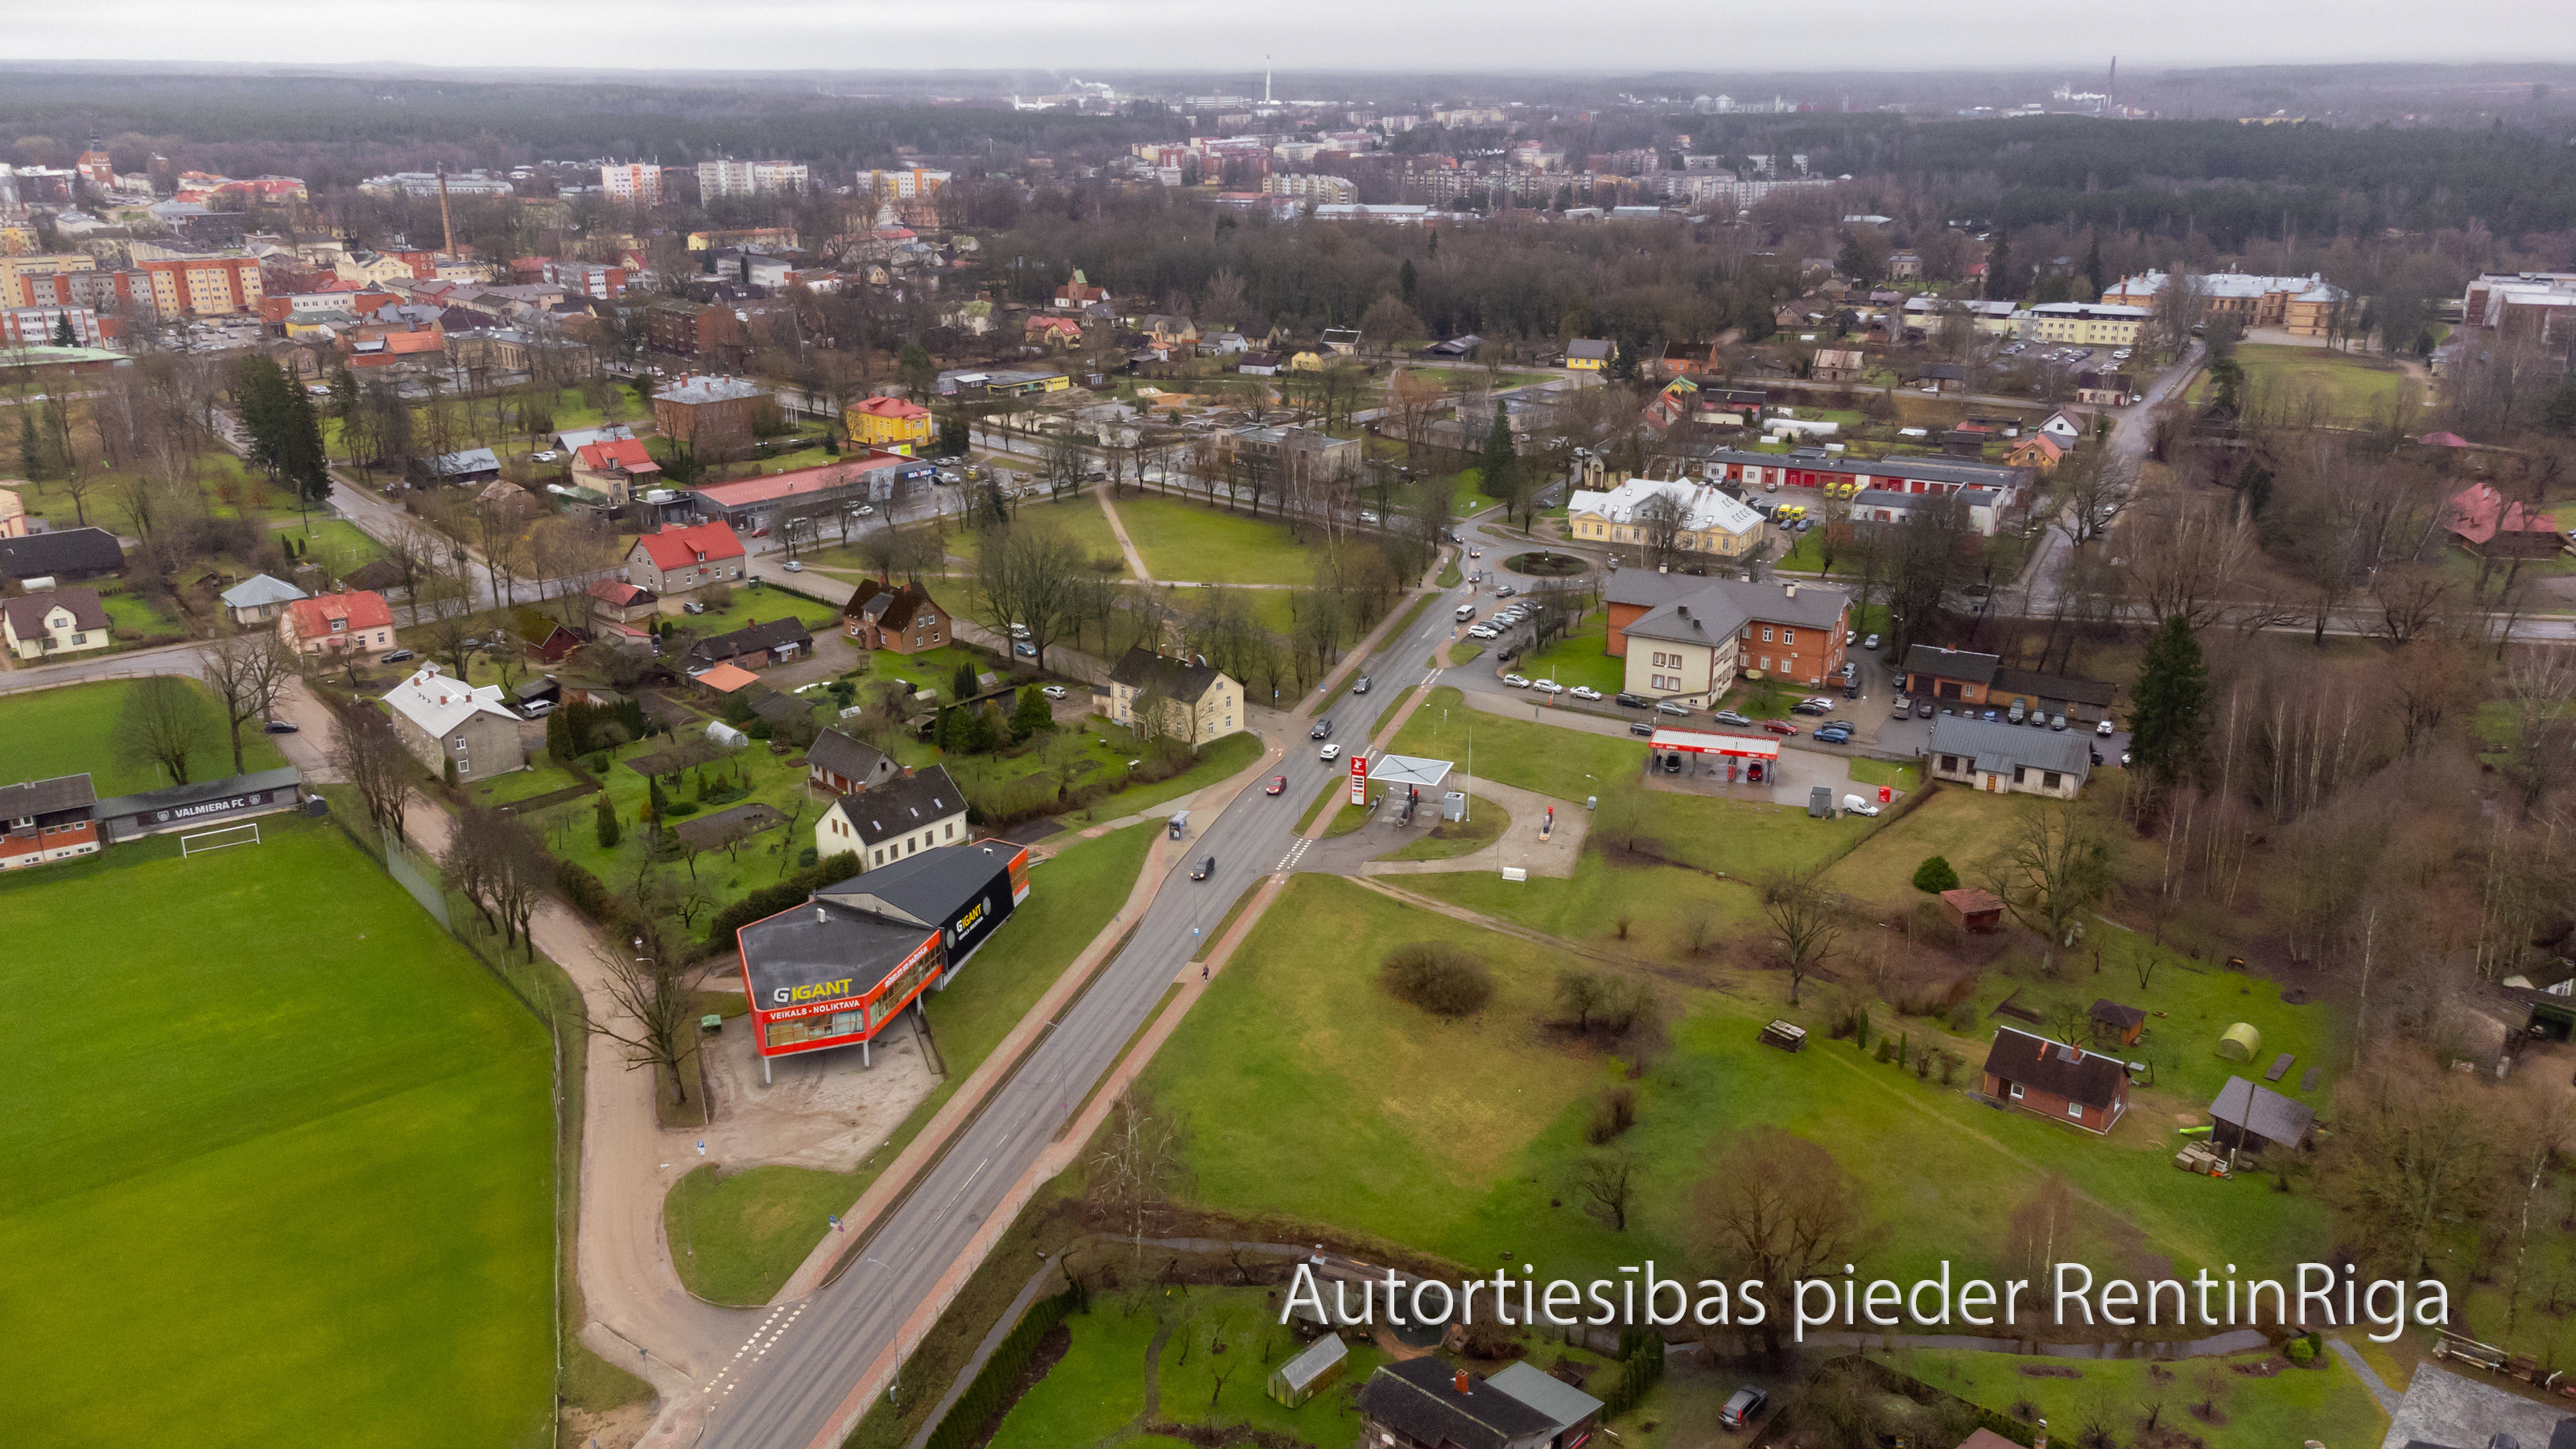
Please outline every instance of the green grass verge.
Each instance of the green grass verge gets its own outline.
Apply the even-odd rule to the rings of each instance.
[[[100,798],[163,788],[173,783],[157,765],[118,760],[112,742],[126,698],[141,681],[113,680],[0,696],[0,742],[5,742],[6,764],[0,764],[0,784],[87,772]],[[207,729],[202,743],[189,757],[189,779],[198,783],[234,775],[229,739],[210,696],[191,681],[206,702]],[[244,726],[244,765],[251,773],[283,766],[287,761],[256,722]]]
[[[1246,730],[1222,737],[1199,748],[1197,761],[1190,768],[1167,780],[1130,787],[1060,818],[1070,827],[1078,827],[1148,811],[1165,802],[1230,778],[1261,758],[1267,747],[1258,735]]]
[[[552,1443],[551,1057],[543,1029],[328,822],[268,817],[260,845],[181,860],[165,845],[118,847],[83,870],[41,867],[0,883],[0,911],[16,923],[0,966],[20,1053],[46,1070],[26,1076],[0,1126],[0,1154],[15,1167],[0,1192],[0,1251],[13,1266],[19,1384],[12,1420],[29,1443],[296,1443],[316,1441],[323,1425],[364,1422],[385,1443],[535,1445]],[[115,920],[122,949],[99,950],[99,921]]]
[[[1849,760],[1848,772],[1855,781],[1909,791],[1919,788],[1923,776],[1920,765],[1899,763],[1863,757],[1854,757]]]
[[[1311,827],[1316,818],[1337,801],[1346,799],[1348,790],[1347,775],[1333,777],[1318,794],[1301,815],[1296,828],[1297,833],[1301,836]]]
[[[1568,687],[1585,684],[1609,696],[1624,690],[1624,660],[1605,654],[1606,615],[1588,617],[1575,630],[1544,649],[1527,654],[1514,665],[1514,670],[1534,680],[1551,678]]]
[[[1069,845],[1032,872],[1030,897],[945,989],[928,997],[926,1009],[948,1076],[885,1144],[873,1150],[859,1169],[840,1173],[788,1166],[762,1166],[721,1177],[713,1167],[699,1167],[681,1180],[665,1203],[666,1228],[675,1242],[686,1239],[696,1251],[676,1261],[689,1290],[715,1302],[749,1305],[768,1301],[829,1229],[829,1216],[847,1209],[1124,905],[1159,825],[1148,823]]]

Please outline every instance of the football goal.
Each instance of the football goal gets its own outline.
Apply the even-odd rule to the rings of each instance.
[[[234,845],[261,843],[258,826],[253,822],[241,825],[182,835],[180,839],[183,858],[191,855]]]

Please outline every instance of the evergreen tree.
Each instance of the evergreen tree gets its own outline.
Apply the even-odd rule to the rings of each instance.
[[[952,702],[961,702],[972,698],[978,691],[978,672],[971,662],[961,662],[952,677],[951,686]]]
[[[19,447],[21,458],[20,472],[30,481],[43,482],[54,476],[50,461],[50,450],[37,430],[33,408],[22,405],[19,410],[21,425]]]
[[[2576,379],[2562,384],[2544,409],[2543,422],[2547,429],[2562,436],[2576,436]]]
[[[1401,264],[1398,278],[1401,299],[1408,308],[1413,305],[1418,281],[1417,273],[1412,260],[1408,257]]]
[[[645,818],[649,821],[661,821],[667,812],[668,801],[659,777],[648,777],[648,796]]]
[[[235,400],[239,418],[249,439],[250,460],[274,480],[278,479],[288,449],[287,435],[292,426],[291,407],[295,392],[276,363],[264,356],[255,354],[245,357],[236,368],[234,383]]]
[[[1480,464],[1482,476],[1481,491],[1488,497],[1503,499],[1510,497],[1517,457],[1505,406],[1497,402],[1494,421],[1484,445]]]
[[[2259,519],[2272,497],[2274,481],[2270,471],[2258,463],[2249,468],[2244,478],[2243,489],[2249,515]]]
[[[2187,617],[2168,618],[2149,644],[2133,694],[2131,745],[2133,762],[2155,783],[2170,785],[2194,768],[2207,732],[2208,677],[2202,654]]]
[[[1038,686],[1032,685],[1023,689],[1010,720],[1010,732],[1014,742],[1021,742],[1040,732],[1050,728],[1053,722],[1052,707]]]
[[[2010,285],[2011,259],[2007,232],[1999,225],[1993,232],[1993,240],[1988,255],[1984,291],[1986,300],[2016,299],[2019,293]]]
[[[1943,855],[1926,857],[1912,877],[1912,883],[1917,890],[1935,894],[1958,888],[1960,879],[1955,869]]]
[[[2094,299],[2098,299],[2105,287],[2105,276],[2098,230],[2092,235],[2085,262],[2086,276],[2091,285]]]
[[[288,385],[276,409],[278,471],[286,482],[296,490],[300,513],[325,503],[329,498],[331,483],[319,416],[309,396],[302,388]]]
[[[603,789],[595,797],[595,832],[598,845],[603,849],[614,849],[619,842],[621,833],[619,820],[609,794]]]
[[[67,313],[58,313],[51,339],[52,345],[59,347],[76,347],[78,342]]]
[[[970,424],[960,409],[951,407],[943,412],[938,426],[939,446],[943,455],[963,456],[969,451],[971,444]]]
[[[898,371],[916,403],[929,393],[935,381],[936,368],[928,352],[917,343],[906,343],[898,355]]]
[[[1839,252],[1836,264],[1838,270],[1851,280],[1865,282],[1870,280],[1867,258],[1857,235],[1846,235]]]

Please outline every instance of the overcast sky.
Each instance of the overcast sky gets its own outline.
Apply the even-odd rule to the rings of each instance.
[[[1851,0],[1828,6],[1722,0],[1695,5],[1607,7],[1563,0],[942,0],[454,0],[402,12],[326,0],[130,0],[108,8],[20,3],[1,29],[12,59],[134,59],[345,64],[368,62],[674,69],[925,69],[1161,67],[1256,72],[1266,51],[1282,70],[1700,71],[2101,68],[2115,52],[2124,65],[2189,67],[2367,61],[2576,60],[2576,28],[2565,0],[2462,0],[2434,7],[2386,0],[2188,0],[2149,6],[2076,9],[2046,0]]]

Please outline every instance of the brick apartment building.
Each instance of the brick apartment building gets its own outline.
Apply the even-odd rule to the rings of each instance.
[[[707,458],[721,458],[750,447],[759,426],[770,417],[776,406],[769,390],[747,379],[688,374],[670,383],[654,395],[655,420],[663,435]]]
[[[695,361],[739,367],[746,347],[740,326],[731,309],[682,299],[667,299],[653,303],[647,310],[647,344],[652,351]]]

